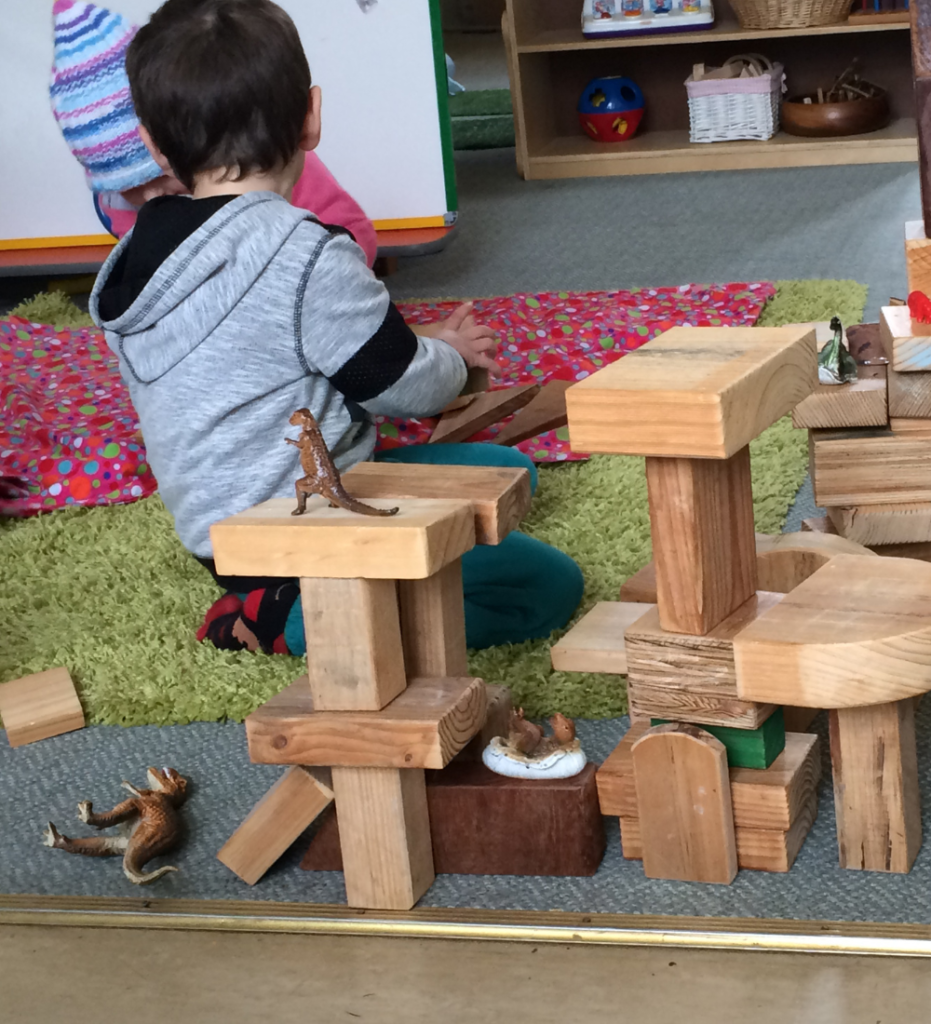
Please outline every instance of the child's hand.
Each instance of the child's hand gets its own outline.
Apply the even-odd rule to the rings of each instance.
[[[494,359],[497,350],[498,338],[490,327],[476,323],[472,314],[472,302],[461,304],[446,320],[428,326],[429,336],[442,340],[455,349],[464,359],[468,367],[479,367],[489,370],[492,375],[498,375],[501,371]]]

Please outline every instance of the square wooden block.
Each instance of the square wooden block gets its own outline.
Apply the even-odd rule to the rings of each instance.
[[[793,408],[815,389],[817,378],[815,331],[807,326],[775,328],[673,328],[570,388],[566,393],[571,442],[574,451],[676,457],[729,458]]]
[[[564,636],[550,649],[553,669],[563,671],[626,674],[629,668],[625,649],[625,630],[651,610],[655,610],[655,605],[621,601],[617,602],[599,602]]]
[[[82,728],[85,724],[84,713],[67,668],[59,667],[0,684],[0,716],[11,746],[16,747]]]
[[[210,531],[217,571],[222,575],[387,579],[421,579],[432,575],[475,546],[475,514],[471,502],[459,499],[380,499],[366,502],[381,508],[400,506],[400,511],[392,517],[368,516],[329,506],[326,500],[316,495],[308,500],[306,514],[294,517],[295,498],[274,498],[213,525]]]
[[[898,373],[931,372],[931,336],[923,332],[929,329],[928,325],[920,325],[913,323],[908,306],[882,307],[880,315],[880,329],[885,354],[892,369]],[[927,252],[931,258],[931,241]]]

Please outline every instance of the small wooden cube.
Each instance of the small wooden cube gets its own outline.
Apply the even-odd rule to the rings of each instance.
[[[67,668],[59,667],[0,684],[0,714],[10,745],[16,747],[83,728],[85,724],[84,713]]]

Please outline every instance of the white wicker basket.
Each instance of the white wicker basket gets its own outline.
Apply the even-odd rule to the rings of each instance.
[[[686,81],[690,120],[690,142],[697,143],[743,140],[768,140],[778,131],[781,99],[784,90],[784,70],[781,64],[774,64],[759,55],[744,55],[727,61],[752,60],[761,73],[756,77],[693,81],[692,76]]]

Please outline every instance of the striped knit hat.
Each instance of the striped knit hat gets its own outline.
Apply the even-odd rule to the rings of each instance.
[[[53,7],[54,39],[54,59],[50,88],[52,109],[66,142],[74,155],[84,167],[89,186],[95,192],[124,191],[153,180],[163,173],[147,151],[140,137],[125,67],[126,50],[137,29],[117,14],[82,0],[55,0]]]

